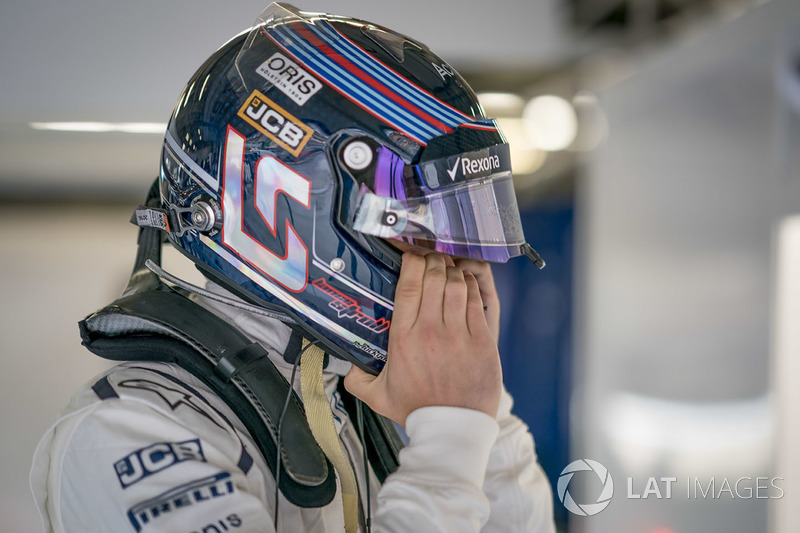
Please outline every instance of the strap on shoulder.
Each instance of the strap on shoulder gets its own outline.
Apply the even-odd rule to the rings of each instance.
[[[92,353],[111,360],[157,361],[177,364],[197,377],[223,399],[247,428],[273,473],[276,469],[277,425],[287,395],[291,397],[284,419],[279,446],[281,457],[280,489],[288,500],[301,507],[321,507],[332,501],[336,489],[334,471],[311,434],[300,399],[270,360],[267,352],[261,345],[251,342],[242,332],[162,282],[145,264],[148,259],[160,265],[162,238],[160,230],[145,226],[139,233],[137,256],[131,277],[121,297],[80,322],[79,327],[83,343]],[[160,204],[157,179],[149,191],[146,206],[156,206]]]
[[[289,501],[301,507],[321,507],[332,501],[336,490],[334,469],[315,440],[308,425],[302,403],[287,381],[272,363],[264,347],[250,341],[242,332],[166,284],[145,265],[148,259],[160,266],[163,235],[156,227],[140,227],[135,264],[129,281],[120,298],[79,322],[83,345],[100,357],[120,361],[156,361],[176,364],[193,374],[223,399],[249,431],[274,476],[276,472],[276,453],[281,450],[279,489]],[[393,424],[363,405],[364,430],[369,460],[381,483],[398,467],[398,453],[404,444]],[[292,362],[299,355],[303,335],[299,328],[293,328],[292,340],[283,357]],[[339,381],[339,390],[351,420],[356,420],[355,400]],[[145,206],[154,208],[161,205],[157,178],[148,194]],[[288,394],[290,398],[278,444],[277,425]]]

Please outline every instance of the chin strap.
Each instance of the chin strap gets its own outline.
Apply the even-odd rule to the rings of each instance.
[[[324,389],[322,372],[325,352],[316,345],[306,347],[309,341],[303,340],[304,350],[301,357],[301,392],[307,421],[315,439],[326,456],[334,467],[340,481],[345,528],[346,533],[355,533],[358,529],[358,491],[352,466],[343,450],[336,431],[329,401]]]

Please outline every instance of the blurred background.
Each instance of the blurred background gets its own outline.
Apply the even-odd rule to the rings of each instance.
[[[424,41],[469,80],[490,116],[498,118],[511,144],[516,184],[527,238],[549,263],[541,272],[519,260],[495,268],[504,308],[501,345],[507,385],[516,399],[515,412],[531,426],[541,462],[552,482],[558,530],[571,532],[666,533],[702,531],[796,533],[800,526],[800,400],[800,96],[800,3],[796,0],[475,0],[405,1],[307,0],[298,7],[361,17]],[[252,23],[267,2],[161,1],[5,1],[0,20],[0,329],[3,368],[0,374],[0,532],[39,531],[39,519],[28,489],[27,474],[35,444],[75,389],[107,365],[80,347],[76,321],[115,298],[125,285],[135,252],[136,229],[127,221],[157,172],[163,126],[186,80],[215,48]],[[593,517],[567,513],[556,490],[562,469],[581,457],[601,462],[613,476],[615,492],[607,508]],[[580,505],[598,501],[602,484],[594,473],[583,471],[569,481],[569,493]],[[166,268],[196,282],[198,274],[175,254],[165,257]],[[746,478],[754,494],[719,492],[722,485]],[[695,481],[716,487],[707,495],[686,493]],[[641,497],[653,477],[663,497]],[[759,476],[780,487],[755,494]],[[677,478],[669,499],[660,477]]]

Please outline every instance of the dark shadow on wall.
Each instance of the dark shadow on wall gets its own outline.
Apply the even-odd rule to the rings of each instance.
[[[571,197],[529,207],[521,213],[526,238],[548,263],[544,270],[537,270],[531,262],[520,258],[492,267],[503,308],[501,317],[500,348],[506,386],[515,400],[513,412],[529,425],[535,439],[538,458],[553,488],[554,512],[558,529],[566,531],[567,513],[555,494],[557,477],[569,461],[569,399],[571,394],[573,270],[573,222],[574,205]]]

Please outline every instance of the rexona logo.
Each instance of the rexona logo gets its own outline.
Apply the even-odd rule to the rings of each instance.
[[[495,154],[480,158],[473,158],[466,156],[458,158],[452,168],[447,170],[451,180],[455,180],[459,168],[461,168],[462,176],[466,178],[481,173],[487,173],[501,168],[500,156]]]
[[[597,514],[606,508],[609,504],[613,495],[614,486],[612,477],[606,468],[599,462],[589,459],[580,459],[571,463],[561,472],[557,484],[557,493],[560,500],[567,510],[577,515],[584,516],[591,516]],[[574,500],[569,491],[569,485],[576,473],[585,471],[592,472],[599,478],[602,484],[602,490],[595,503],[579,504]]]
[[[308,126],[258,91],[253,91],[239,110],[238,115],[252,126],[292,154],[297,157],[313,134],[313,130]]]
[[[436,188],[466,180],[479,179],[511,171],[510,153],[508,144],[498,144],[482,149],[452,155],[431,161],[422,163],[422,170],[426,185],[432,188]]]
[[[256,69],[257,73],[266,79],[300,106],[304,105],[307,100],[322,88],[322,83],[292,60],[277,51]]]

